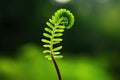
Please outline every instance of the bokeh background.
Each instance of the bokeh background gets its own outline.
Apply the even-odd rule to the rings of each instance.
[[[57,9],[64,8],[68,9],[74,14],[75,18],[75,23],[73,27],[69,30],[65,30],[63,38],[64,39],[62,43],[63,47],[61,53],[64,57],[64,58],[57,60],[59,66],[64,80],[120,80],[120,24],[120,0],[0,0],[0,80],[57,80],[57,75],[53,66],[52,62],[44,58],[46,55],[41,52],[45,49],[41,46],[44,44],[40,41],[43,37],[42,34],[44,31],[44,27],[46,27],[46,23],[51,17]]]

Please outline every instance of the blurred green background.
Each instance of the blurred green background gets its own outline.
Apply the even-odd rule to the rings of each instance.
[[[0,80],[57,80],[57,75],[54,68],[52,61],[49,61],[43,57],[46,55],[41,52],[45,49],[41,46],[44,44],[40,41],[43,37],[42,34],[44,31],[44,27],[46,27],[46,21],[48,21],[57,9],[64,8],[68,9],[74,14],[75,18],[75,23],[73,27],[69,30],[65,30],[63,38],[64,39],[62,43],[63,47],[61,52],[64,57],[57,61],[61,71],[62,77],[63,75],[63,80],[120,80],[120,58],[119,60],[120,52],[120,0],[28,0],[0,0]]]

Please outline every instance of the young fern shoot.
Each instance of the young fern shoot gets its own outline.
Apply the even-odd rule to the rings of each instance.
[[[59,80],[62,80],[62,78],[57,64],[56,59],[57,58],[61,58],[64,56],[60,55],[59,49],[60,51],[62,48],[62,46],[57,46],[63,39],[61,37],[63,34],[65,28],[68,29],[69,29],[73,26],[74,22],[74,17],[72,13],[68,10],[64,9],[59,9],[59,11],[58,9],[52,17],[52,19],[49,19],[49,22],[46,22],[47,26],[49,26],[44,28],[46,32],[44,34],[43,32],[43,37],[44,35],[45,39],[42,39],[42,42],[46,43],[42,46],[47,48],[47,50],[44,50],[43,53],[46,53],[49,54],[44,57],[48,58],[48,60],[52,60],[56,69]]]

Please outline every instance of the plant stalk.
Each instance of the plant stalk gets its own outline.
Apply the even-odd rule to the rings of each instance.
[[[62,77],[57,63],[53,55],[51,55],[52,60],[54,64],[58,77],[59,80],[62,80]]]
[[[56,24],[55,27],[53,30],[52,34],[50,35],[52,35],[51,40],[51,44],[50,42],[51,48],[50,47],[51,53],[51,57],[55,68],[57,73],[58,77],[59,80],[62,80],[62,77],[57,63],[55,57],[54,59],[54,54],[52,53],[54,53],[53,49],[53,45],[54,33],[56,32],[54,32],[57,26]]]

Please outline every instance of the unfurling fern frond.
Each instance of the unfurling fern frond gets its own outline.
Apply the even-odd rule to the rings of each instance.
[[[58,76],[59,80],[63,80],[62,79],[59,68],[58,66],[55,58],[61,58],[64,56],[60,55],[59,49],[60,50],[62,49],[62,45],[61,47],[60,43],[63,39],[61,37],[63,34],[65,28],[67,29],[71,28],[74,23],[74,17],[72,13],[68,10],[64,9],[60,9],[59,11],[58,9],[56,13],[55,11],[55,13],[52,17],[52,19],[49,19],[49,22],[46,22],[46,23],[48,27],[46,27],[43,29],[47,32],[43,33],[43,37],[44,35],[45,39],[42,39],[42,43],[43,41],[44,43],[43,47],[48,48],[42,52],[45,53],[49,54],[44,57],[48,59],[48,60],[52,60],[56,69]],[[59,44],[60,46],[57,45]]]
[[[65,28],[69,29],[70,28],[71,28],[74,23],[74,17],[72,13],[68,10],[64,9],[60,9],[59,11],[58,9],[56,13],[55,11],[55,13],[52,17],[52,19],[49,19],[49,22],[46,22],[46,23],[48,27],[44,28],[46,32],[42,34],[44,35],[43,36],[47,38],[43,39],[42,38],[42,42],[46,43],[42,46],[48,48],[48,49],[43,51],[43,53],[47,53],[50,54],[45,57],[48,58],[50,60],[53,58],[51,57],[57,58],[61,58],[64,56],[60,55],[59,49],[60,51],[62,48],[62,46],[57,46],[56,48],[56,44],[58,44],[64,39],[60,38],[63,34]]]

